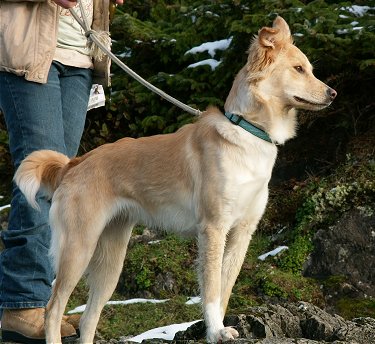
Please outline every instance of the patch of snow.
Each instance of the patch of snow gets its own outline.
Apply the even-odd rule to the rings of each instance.
[[[201,302],[201,298],[200,296],[196,296],[194,297],[190,297],[188,301],[184,304],[189,305],[200,304]]]
[[[116,56],[122,58],[126,58],[124,57],[128,58],[132,56],[132,52],[130,49],[128,50],[118,54],[116,54]]]
[[[350,31],[347,29],[339,29],[335,31],[337,32],[335,33],[340,34],[346,34]]]
[[[10,204],[7,205],[1,206],[0,207],[0,211],[1,211],[7,208],[10,208]]]
[[[263,261],[269,256],[274,256],[278,254],[280,252],[286,249],[288,249],[288,246],[280,246],[275,249],[259,256],[258,257],[259,260]]]
[[[195,68],[199,66],[205,65],[209,65],[210,66],[212,70],[214,70],[216,69],[219,64],[220,66],[221,61],[218,61],[214,59],[206,59],[193,64],[188,65],[187,68]]]
[[[139,303],[155,303],[153,304],[163,303],[169,301],[169,299],[159,300],[155,299],[151,299],[135,298],[136,299],[132,299],[121,301],[109,301],[105,304],[108,305],[125,305]],[[86,309],[86,305],[87,304],[76,307],[75,309],[69,311],[68,314],[78,313],[82,313]]]
[[[173,340],[174,337],[176,333],[180,331],[184,331],[189,327],[200,320],[190,322],[177,324],[173,324],[168,326],[161,327],[150,330],[143,333],[134,337],[126,339],[129,341],[140,343],[144,340],[149,339],[156,339]]]
[[[365,15],[367,11],[374,8],[367,6],[351,5],[353,6],[348,7],[344,7],[340,9],[345,10],[357,16],[357,17],[361,17]]]
[[[230,39],[225,39],[217,41],[209,42],[204,43],[185,52],[185,55],[189,54],[193,54],[200,53],[206,51],[209,53],[212,58],[216,55],[216,50],[225,50],[230,46],[232,39],[232,37],[228,38]]]
[[[148,244],[153,245],[157,244],[161,242],[161,240],[152,240],[154,241],[149,241]]]

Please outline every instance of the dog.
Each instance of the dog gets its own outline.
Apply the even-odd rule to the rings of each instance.
[[[319,110],[331,104],[337,93],[314,76],[308,59],[293,43],[289,27],[283,18],[277,16],[272,27],[263,27],[251,41],[247,62],[236,77],[225,104],[225,115],[218,108],[210,107],[194,123],[186,125],[174,133],[134,139],[126,138],[99,147],[82,156],[71,159],[57,152],[46,150],[33,152],[24,160],[15,175],[15,180],[31,205],[37,208],[35,196],[40,187],[51,197],[50,222],[52,232],[51,253],[56,271],[56,280],[46,314],[46,331],[47,343],[60,343],[60,321],[69,297],[82,275],[86,272],[90,291],[86,309],[80,321],[80,339],[82,343],[92,343],[101,311],[115,289],[122,267],[133,226],[139,222],[147,226],[173,230],[178,233],[196,235],[198,243],[198,275],[208,342],[216,343],[234,339],[240,334],[232,327],[224,327],[223,320],[233,286],[243,263],[250,240],[264,212],[268,197],[268,185],[277,154],[277,146],[296,135],[296,109]]]

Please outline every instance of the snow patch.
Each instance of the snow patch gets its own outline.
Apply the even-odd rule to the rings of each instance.
[[[208,42],[204,43],[185,52],[185,55],[189,54],[193,54],[200,53],[206,51],[209,53],[212,58],[216,55],[216,50],[226,50],[230,45],[233,37],[229,37],[231,38],[212,42]]]
[[[169,301],[169,299],[162,300],[152,299],[134,298],[136,299],[132,299],[121,301],[109,301],[105,304],[108,305],[125,305],[139,303],[155,303],[153,304],[163,303]],[[81,313],[85,311],[87,304],[76,307],[75,309],[69,311],[68,314],[79,313]]]
[[[357,17],[361,17],[365,15],[369,10],[374,9],[373,7],[367,6],[351,5],[353,6],[346,7],[342,7],[341,10],[347,11],[357,16]]]
[[[201,320],[198,320],[186,323],[174,324],[167,326],[156,328],[145,332],[141,334],[131,338],[127,338],[128,341],[132,341],[135,342],[140,343],[144,340],[149,339],[156,339],[173,340],[174,337],[176,333],[180,331],[185,331],[188,327]]]
[[[189,305],[200,304],[201,302],[201,298],[200,296],[196,296],[194,297],[190,297],[188,301],[184,304]]]
[[[259,256],[258,257],[259,260],[263,261],[269,256],[274,256],[278,254],[280,252],[286,249],[288,249],[288,246],[280,246],[275,249]]]
[[[1,206],[0,207],[0,211],[4,210],[5,209],[10,208],[10,204],[7,205]]]
[[[221,61],[218,61],[214,59],[205,59],[207,60],[200,61],[196,63],[188,65],[187,68],[194,68],[205,65],[209,65],[210,66],[212,71],[216,69],[219,64],[220,66]]]

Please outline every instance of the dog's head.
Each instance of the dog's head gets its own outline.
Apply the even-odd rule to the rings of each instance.
[[[260,30],[249,48],[249,54],[247,66],[250,82],[256,82],[258,90],[262,96],[278,98],[286,107],[314,110],[319,110],[329,105],[337,95],[336,91],[331,88],[316,78],[313,74],[313,68],[306,56],[294,45],[290,30],[288,25],[283,18],[277,17],[274,21],[272,27],[264,27]]]

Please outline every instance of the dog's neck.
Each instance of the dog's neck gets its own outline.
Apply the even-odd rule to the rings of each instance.
[[[256,82],[251,82],[248,80],[246,66],[236,76],[231,90],[225,102],[225,111],[240,115],[244,117],[248,121],[267,132],[274,143],[282,144],[287,140],[295,136],[296,130],[296,112],[294,108],[284,106],[278,98],[266,95],[259,90]]]

